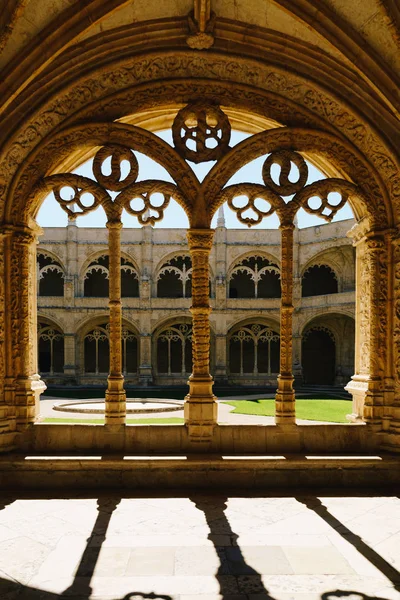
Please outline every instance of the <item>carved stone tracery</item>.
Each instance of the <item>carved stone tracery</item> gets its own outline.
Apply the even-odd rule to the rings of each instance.
[[[188,211],[191,227],[188,232],[189,247],[192,260],[193,372],[189,380],[190,389],[185,408],[185,416],[191,438],[209,442],[216,422],[216,406],[209,369],[210,336],[209,261],[213,232],[209,229],[213,212],[225,201],[250,228],[275,212],[280,220],[281,237],[281,324],[280,369],[276,399],[276,421],[280,424],[293,424],[295,419],[295,400],[292,369],[293,259],[293,235],[295,215],[300,208],[329,222],[349,198],[374,219],[376,215],[368,203],[368,192],[345,180],[337,178],[326,179],[307,185],[308,167],[301,153],[322,148],[325,137],[311,131],[280,128],[259,134],[245,140],[233,148],[229,148],[230,123],[224,112],[215,103],[191,103],[179,111],[173,125],[174,148],[168,147],[154,135],[129,125],[101,124],[81,127],[92,141],[107,137],[109,141],[97,151],[93,164],[95,180],[67,173],[49,176],[38,182],[26,204],[33,207],[35,196],[52,189],[58,202],[71,219],[87,213],[102,205],[108,218],[109,244],[110,371],[106,396],[106,424],[121,425],[125,419],[125,393],[123,385],[121,339],[122,317],[120,267],[120,244],[121,214],[124,209],[136,216],[141,224],[150,225],[161,219],[172,196]],[[175,175],[176,184],[156,180],[137,181],[138,163],[134,153],[140,148],[150,157],[167,166],[170,174]],[[269,152],[262,169],[264,185],[249,183],[225,185],[238,168]],[[365,286],[377,290],[376,265],[379,258],[370,239],[370,255],[364,266]],[[197,163],[213,160],[218,161],[201,184],[186,164],[187,160]],[[361,317],[361,334],[371,353],[371,343],[376,348],[377,322],[365,334]],[[378,378],[381,373],[371,361],[360,363],[360,373],[372,370]],[[151,204],[154,192],[162,195],[162,203]],[[105,160],[110,160],[111,172],[104,175],[103,166]],[[248,202],[239,207],[234,201],[240,196],[245,196]],[[129,169],[127,176],[122,175],[122,161],[128,161]],[[278,182],[272,174],[273,164],[279,169]],[[77,144],[76,131],[71,133],[73,143]],[[294,182],[291,174],[293,169],[298,170]],[[28,372],[22,360],[21,373]],[[325,159],[332,150],[324,148]],[[28,180],[21,178],[22,188]],[[20,332],[23,342],[25,330]],[[73,194],[68,198],[68,187]]]

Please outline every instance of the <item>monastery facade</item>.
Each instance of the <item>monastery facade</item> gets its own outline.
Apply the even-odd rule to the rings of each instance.
[[[82,228],[70,219],[66,228],[45,228],[38,247],[38,354],[39,372],[47,385],[105,385],[109,370],[108,263],[108,232],[106,228]],[[280,324],[280,230],[227,229],[221,208],[210,256],[211,347],[210,352],[211,372],[217,384],[275,386],[279,369]],[[121,235],[121,271],[123,371],[126,385],[183,385],[192,371],[192,320],[190,312],[192,267],[185,229],[143,228],[123,228]],[[352,219],[340,222],[294,230],[293,371],[296,381],[311,384],[346,385],[354,373],[355,253],[347,233],[353,224]]]

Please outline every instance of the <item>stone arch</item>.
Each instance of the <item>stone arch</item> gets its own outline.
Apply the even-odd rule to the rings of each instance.
[[[279,354],[280,342],[279,325],[270,319],[263,317],[248,318],[237,321],[236,325],[231,325],[226,336],[228,363],[228,377],[235,384],[245,383],[253,385],[273,384],[279,371]]]
[[[55,375],[61,375],[64,371],[64,330],[62,326],[54,320],[47,317],[42,317],[38,314],[38,337],[37,342],[38,370],[40,374],[44,374],[46,380],[51,379]]]
[[[307,107],[301,105],[300,98],[294,99],[290,98],[290,91],[294,91],[294,87],[289,85],[289,76],[286,72],[284,80],[286,85],[282,85],[282,78],[280,86],[276,86],[280,91],[283,96],[286,95],[285,102],[286,100],[287,104],[293,103],[293,107],[292,114],[295,113],[300,116],[303,110],[304,120],[308,124],[312,124],[320,129],[323,128],[323,121],[321,120],[321,116],[324,115],[325,125],[325,129],[332,131],[335,127],[340,131],[339,115],[344,113],[342,112],[346,110],[345,105],[340,106],[340,102],[337,98],[335,99],[337,106],[337,112],[333,111],[329,114],[324,110],[324,106],[331,102],[332,102],[332,98],[324,97],[323,94],[318,97],[319,102],[309,103]],[[249,83],[245,78],[249,76],[248,70],[241,67],[240,72],[240,76],[235,78],[235,85],[237,85],[239,91],[240,87]],[[188,53],[183,53],[181,57],[187,57],[186,67],[187,66],[186,76],[190,76],[190,69],[193,65],[193,56],[189,57]],[[258,79],[259,91],[259,97],[266,93],[263,88],[265,87],[261,74]],[[386,168],[386,167],[390,169],[390,173],[387,174],[390,175],[390,179],[393,180],[394,173],[393,169],[388,162],[384,165],[381,158],[380,161],[379,167]],[[157,57],[157,63],[158,73],[161,73],[163,66],[163,60],[166,58],[159,55]],[[215,56],[211,53],[204,57],[204,59],[211,64],[214,62],[215,64]],[[351,136],[356,134],[355,126],[354,128],[346,127],[346,134],[351,137]],[[107,111],[104,111],[105,105],[108,101],[106,99],[98,101],[103,105],[101,109],[103,115],[107,113]],[[257,113],[257,99],[255,96],[252,108],[253,112]],[[276,85],[278,80],[270,77],[269,82],[269,88],[274,88],[274,85],[271,86],[271,82]],[[224,57],[219,57],[218,69],[222,69],[223,67]],[[218,89],[220,97],[223,98],[223,91],[224,85],[220,84]],[[349,113],[349,119],[355,124],[357,117]],[[146,97],[148,101],[148,87],[152,84],[147,83],[143,83],[142,88],[147,85],[146,93]],[[364,131],[357,131],[358,135],[358,140],[364,139],[362,134],[364,134]],[[246,59],[248,60],[243,61],[243,65],[247,63],[250,68],[251,63],[251,59]],[[82,112],[78,117],[78,110],[73,118],[77,119],[83,116]],[[115,109],[114,111],[113,118],[120,118],[125,115],[115,115]],[[208,71],[214,75],[216,72],[214,63],[214,69],[211,69]],[[258,64],[256,69],[261,69],[260,75],[264,67]],[[121,94],[125,94],[125,97],[129,96],[126,88]],[[163,100],[166,102],[168,97],[168,89]],[[382,197],[385,196],[385,192],[381,193],[378,193],[378,197]],[[281,123],[285,123],[285,118],[277,119]],[[122,77],[121,84],[126,87],[126,83]],[[330,124],[329,121],[330,117],[333,121],[336,119],[335,123]],[[366,171],[372,173],[370,164]],[[135,107],[130,100],[130,109],[132,112],[132,107]],[[91,104],[91,115],[96,114],[92,112],[94,107]],[[112,102],[115,107],[116,97],[114,97]],[[379,149],[382,143],[375,146],[375,149]],[[215,98],[215,91],[210,92]],[[363,120],[362,117],[359,117],[361,123],[363,124]],[[240,105],[240,99],[238,99],[236,104]],[[343,168],[345,168],[345,160],[342,163]],[[174,93],[176,97],[176,86],[175,84]],[[374,156],[378,161],[378,155],[376,154]],[[63,117],[65,122],[66,113],[65,115],[65,111]],[[266,114],[265,107],[264,107],[263,114]],[[114,89],[114,93],[118,93],[118,91]],[[226,85],[225,87],[225,94],[227,91]],[[111,104],[111,100],[109,98],[108,102]],[[321,162],[327,164],[326,160]],[[140,82],[138,82],[138,87],[140,87]],[[225,103],[229,106],[229,101]],[[381,152],[379,156],[382,157],[382,153]],[[110,105],[109,111],[112,110]],[[23,158],[20,163],[24,162]],[[315,94],[315,90],[311,91]],[[242,99],[242,103],[244,103],[244,99]],[[239,80],[242,76],[242,81]],[[215,82],[210,81],[215,85]],[[306,114],[308,118],[308,123],[307,121]],[[254,80],[252,83],[254,87]],[[47,111],[50,109],[47,107]],[[167,65],[164,66],[167,68]],[[88,110],[88,107],[85,109]],[[320,115],[317,113],[320,112]],[[304,125],[304,122],[301,124]],[[367,148],[367,145],[364,146]],[[100,105],[99,108],[100,111]]]
[[[387,197],[385,193],[380,194],[375,192],[384,191],[384,186],[380,186],[379,175],[374,179],[376,173],[360,153],[354,152],[352,147],[336,136],[319,131],[316,135],[315,130],[299,128],[287,129],[281,127],[279,131],[269,132],[269,141],[276,135],[277,148],[284,139],[284,147],[294,147],[306,155],[320,154],[322,162],[327,165],[331,161],[334,169],[341,173],[346,173],[346,166],[350,165],[349,170],[358,176],[362,172],[367,176],[363,180],[363,187],[366,191],[366,197],[372,201],[377,198],[386,200]],[[379,214],[379,206],[376,213],[370,212],[371,222],[369,227],[387,225],[387,221],[391,221],[391,215],[384,210]],[[218,175],[214,184],[222,184],[227,181],[226,177],[229,173],[229,168],[226,168],[226,161],[222,160],[219,168],[213,173]],[[230,157],[242,154],[247,159],[250,146],[242,143],[237,149],[237,153]],[[209,209],[208,220],[204,217],[202,221],[194,221],[196,226],[207,225],[212,215],[211,211],[218,207],[211,205]],[[258,134],[263,137],[258,137],[255,143],[257,146],[266,141],[267,134]],[[356,184],[361,180],[361,176],[353,177],[351,173],[347,173],[348,178],[354,180]],[[81,133],[81,128],[76,128],[74,132],[76,136]],[[20,192],[20,188],[15,181],[14,190]],[[90,148],[100,142],[91,140]],[[253,148],[253,156],[257,155],[259,148]],[[272,148],[266,144],[262,151],[267,151]],[[107,124],[108,132],[112,131],[114,126]],[[52,141],[54,150],[57,146],[54,137]],[[43,174],[39,169],[35,176],[39,177]],[[59,164],[66,158],[58,156]],[[358,217],[363,214],[360,207]],[[26,179],[28,171],[22,176]],[[299,141],[305,144],[297,146]],[[312,137],[315,143],[309,142]],[[119,137],[115,139],[121,141]],[[327,139],[331,144],[327,144]],[[385,202],[381,202],[382,207]],[[10,212],[10,217],[14,216]],[[107,137],[108,141],[111,134]],[[329,151],[326,150],[329,145]]]
[[[321,251],[310,257],[308,261],[303,266],[300,273],[302,278],[307,270],[315,265],[327,265],[335,274],[338,284],[338,292],[353,290],[354,289],[355,281],[355,268],[354,249],[350,246],[345,245],[341,246],[335,246]],[[353,271],[351,277],[349,271],[351,270]]]
[[[275,260],[272,254],[264,252],[259,252],[256,248],[253,252],[247,252],[241,256],[235,258],[229,266],[227,276],[228,298],[253,298],[257,297],[262,298],[280,298],[280,277],[279,260]],[[258,258],[269,263],[265,265],[261,264],[261,269],[259,269]],[[233,281],[235,278],[237,285],[233,288]],[[252,265],[252,259],[255,259],[255,265]],[[247,266],[242,264],[248,262]]]
[[[340,385],[346,384],[352,376],[354,371],[355,351],[355,323],[354,316],[336,312],[325,312],[309,319],[303,327],[301,332],[302,340],[302,356],[303,378],[305,383],[322,383]],[[333,347],[327,339],[327,335],[333,342]],[[314,374],[314,378],[307,372],[311,370]],[[309,340],[314,335],[314,344]]]
[[[184,384],[186,379],[192,368],[192,320],[191,316],[186,314],[185,316],[178,316],[162,320],[158,325],[153,328],[152,341],[155,371],[154,375],[157,382],[168,380],[176,384]]]
[[[159,262],[154,272],[154,295],[158,297],[170,298],[189,298],[191,295],[191,285],[192,261],[189,250],[181,252],[177,251],[168,255]]]
[[[330,265],[322,263],[311,264],[303,273],[302,280],[302,297],[306,297],[323,295],[337,293],[340,291],[339,286],[339,279],[335,270]]]
[[[103,385],[106,383],[104,376],[108,375],[109,365],[109,350],[107,325],[109,321],[109,313],[87,318],[77,325],[75,336],[77,348],[78,364],[79,372],[81,381],[87,381],[88,377],[96,378],[92,383],[97,383]],[[133,378],[136,381],[139,364],[139,331],[137,325],[128,320],[123,317],[122,324],[122,335],[124,339],[124,329],[132,333],[135,340],[134,349],[129,348],[127,344],[122,344],[123,362],[124,375],[127,377],[127,382]],[[101,351],[97,348],[99,358],[95,357],[94,363],[91,359],[90,369],[87,368],[87,355],[89,351],[86,347],[88,334],[95,330],[99,330],[101,334],[100,344],[102,344]],[[89,343],[93,342],[96,346],[96,340],[90,339]],[[129,343],[134,342],[130,338]],[[97,353],[89,352],[93,355]]]
[[[140,275],[140,271],[137,265],[137,261],[128,253],[121,251],[121,289],[122,297],[139,297]],[[109,251],[107,246],[106,249],[97,251],[88,256],[81,267],[79,273],[78,286],[80,295],[85,297],[85,282],[88,269],[92,263],[96,263],[101,257],[108,257]],[[134,286],[133,293],[129,291],[129,278],[124,278],[123,260],[134,269],[134,278],[138,284]],[[108,281],[103,292],[102,297],[108,297]],[[88,294],[88,297],[93,296],[93,294]],[[104,271],[104,273],[107,278],[107,274]],[[109,270],[107,266],[105,270]],[[126,291],[124,292],[124,287]]]
[[[53,253],[46,250],[38,249],[37,253],[38,285],[38,296],[64,296],[64,282],[66,274],[66,270],[61,260]]]
[[[168,254],[159,261],[156,266],[153,270],[153,296],[158,297],[158,280],[159,274],[162,268],[169,262],[174,259],[182,256],[189,257],[191,262],[190,252],[188,248],[187,250],[177,251],[172,252]],[[210,264],[209,265],[210,278],[209,276],[210,284],[209,283],[210,290],[210,298],[212,295],[215,290],[215,281],[214,277],[213,270]],[[189,294],[185,293],[185,297],[187,298],[191,296],[191,287],[190,285]]]

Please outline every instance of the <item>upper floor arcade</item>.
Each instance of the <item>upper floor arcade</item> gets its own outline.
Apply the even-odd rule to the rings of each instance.
[[[65,228],[45,228],[38,247],[37,267],[39,307],[72,305],[82,307],[102,304],[108,296],[109,261],[107,243],[107,230],[99,228],[79,228],[73,221]],[[209,290],[212,304],[231,309],[246,305],[278,307],[281,294],[280,271],[280,232],[276,230],[256,230],[228,229],[220,224],[216,230],[210,257],[210,271]],[[134,308],[147,299],[155,309],[165,306],[166,299],[175,306],[183,307],[190,306],[192,265],[184,229],[156,229],[142,228],[123,229],[121,239],[121,293],[125,306]],[[315,297],[328,296],[326,303],[336,303],[346,294],[347,301],[351,300],[355,287],[355,258],[350,239],[346,235],[352,224],[349,219],[341,222],[295,230],[294,251],[294,272],[295,294],[304,306],[315,306]]]

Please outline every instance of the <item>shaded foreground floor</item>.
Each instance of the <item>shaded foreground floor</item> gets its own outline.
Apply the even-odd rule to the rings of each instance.
[[[256,497],[248,498],[195,494],[189,496],[124,498],[112,494],[92,497],[38,498],[2,498],[0,516],[0,600],[53,600],[60,598],[115,600],[214,600],[218,598],[228,600],[400,600],[400,498],[375,495],[344,497],[305,496],[289,497]]]

